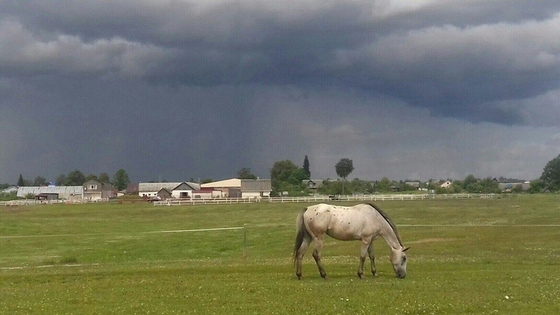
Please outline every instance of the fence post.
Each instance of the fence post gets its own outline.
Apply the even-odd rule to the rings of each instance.
[[[246,259],[247,257],[247,231],[246,224],[247,226],[246,222],[243,226],[243,258]]]

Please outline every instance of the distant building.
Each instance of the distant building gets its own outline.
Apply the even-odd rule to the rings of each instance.
[[[116,193],[114,187],[109,183],[102,182],[93,178],[92,180],[86,181],[83,185],[83,199],[90,200],[96,200],[107,199],[116,197]]]
[[[511,192],[516,190],[524,192],[529,190],[531,186],[530,181],[514,179],[509,179],[505,178],[495,179],[493,180],[498,182],[498,188],[503,192]]]
[[[303,180],[302,183],[312,192],[316,192],[319,187],[323,186],[323,180],[317,179],[309,179],[307,180]]]
[[[440,185],[441,188],[448,188],[453,184],[452,181],[448,180],[447,180],[442,183]]]
[[[0,193],[6,194],[17,193],[18,189],[18,187],[14,185],[12,185],[0,191]]]
[[[124,193],[127,195],[129,195],[138,194],[139,190],[139,184],[137,183],[129,183],[126,188]]]
[[[200,185],[196,183],[188,182],[158,182],[154,183],[138,183],[138,195],[141,197],[153,198],[157,196],[161,189],[165,189],[170,192],[172,198],[191,198],[194,190],[200,189]]]
[[[58,197],[54,199],[73,200],[79,200],[83,199],[83,195],[84,187],[82,186],[23,186],[18,188],[17,197],[23,198],[27,198],[28,196],[32,196],[36,199],[38,195],[42,195],[41,199],[42,198],[47,198],[46,196],[50,195],[49,200],[52,200],[54,194]]]
[[[245,198],[266,197],[270,196],[271,190],[272,192],[270,179],[243,179],[233,178],[214,182],[202,184],[200,188],[212,188],[215,190],[221,191],[222,197],[227,198]]]
[[[198,199],[204,199],[221,198],[222,196],[222,192],[213,188],[201,188],[200,190],[196,190],[192,192],[193,197],[191,198]]]
[[[421,185],[420,181],[406,181],[405,184],[413,187],[418,190],[420,189],[420,183]]]

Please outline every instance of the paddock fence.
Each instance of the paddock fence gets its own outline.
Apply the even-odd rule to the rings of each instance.
[[[366,195],[330,196],[326,195],[291,197],[286,196],[282,197],[233,198],[216,198],[200,199],[196,198],[190,199],[170,199],[152,202],[154,206],[174,206],[215,204],[264,203],[262,202],[279,203],[313,203],[358,202],[391,201],[446,199],[491,199],[495,198],[495,194],[372,194]],[[118,202],[118,200],[112,199],[108,199],[88,200],[84,199],[68,200],[45,200],[19,199],[21,200],[0,201],[0,206],[18,206],[48,204],[76,204],[95,203]]]
[[[355,202],[394,201],[417,200],[446,199],[492,199],[496,196],[493,194],[389,194],[385,195],[375,194],[370,195],[329,196],[325,195],[315,196],[289,197],[271,197],[249,198],[234,198],[200,199],[170,199],[162,201],[154,201],[154,206],[194,205],[209,204],[225,204],[266,202],[275,203],[315,203],[326,202],[330,203],[339,202]]]

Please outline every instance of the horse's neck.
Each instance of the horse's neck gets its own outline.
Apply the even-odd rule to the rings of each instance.
[[[384,227],[382,230],[381,235],[388,245],[393,249],[398,249],[402,248],[402,246],[395,232],[388,222],[385,222]]]
[[[385,235],[387,234],[382,234],[382,236],[388,245],[393,249],[398,249],[402,248],[402,246],[399,242],[395,236]]]

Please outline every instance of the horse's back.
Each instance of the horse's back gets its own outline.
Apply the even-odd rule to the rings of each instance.
[[[362,238],[366,235],[371,235],[375,233],[377,229],[374,223],[375,217],[374,209],[369,205],[362,204],[351,207],[344,207],[325,204],[320,204],[308,207],[304,215],[305,224],[312,235],[326,234],[336,239],[343,240],[358,240]]]

